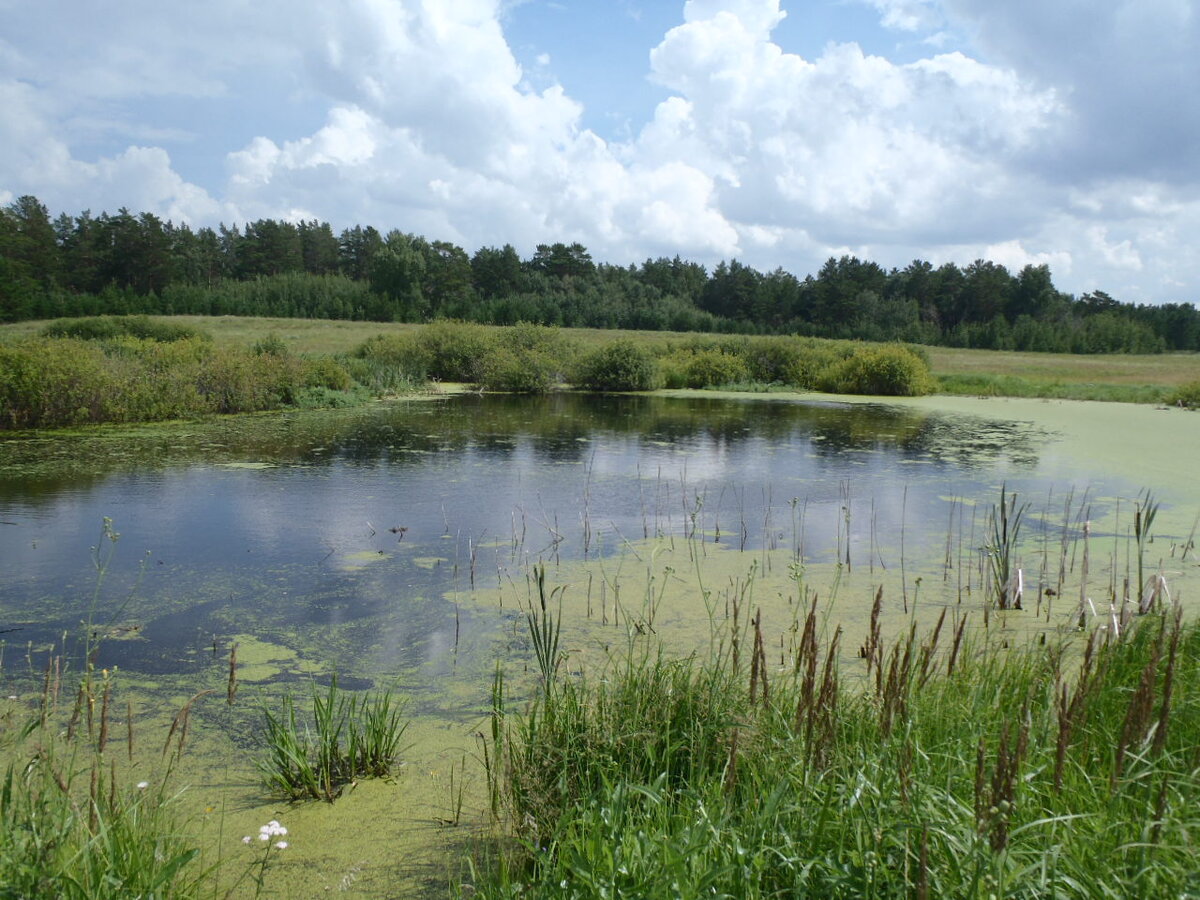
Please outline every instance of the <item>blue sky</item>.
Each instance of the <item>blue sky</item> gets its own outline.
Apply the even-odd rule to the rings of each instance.
[[[144,0],[0,0],[0,203],[34,193],[55,212],[128,208],[198,225],[276,218],[310,218],[415,232],[474,248],[511,242],[527,256],[540,241],[579,240],[599,259],[623,264],[675,253],[711,266],[723,258],[807,275],[830,256],[850,253],[896,267],[918,258],[963,264],[986,257],[1011,268],[1048,263],[1060,287],[1078,294],[1096,288],[1135,302],[1197,301],[1200,291],[1200,107],[1190,95],[1200,80],[1200,11],[1195,0],[608,0],[218,0],[193,5]]]

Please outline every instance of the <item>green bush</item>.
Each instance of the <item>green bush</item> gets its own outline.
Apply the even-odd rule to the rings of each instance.
[[[1200,408],[1200,380],[1183,384],[1168,396],[1167,402],[1172,405],[1193,409]]]
[[[715,348],[696,351],[679,350],[660,360],[665,386],[676,388],[705,388],[745,382],[750,378],[750,370],[742,358]]]
[[[847,358],[831,366],[817,378],[819,389],[835,393],[900,396],[916,396],[929,393],[935,389],[936,384],[926,364],[907,348],[895,345],[863,347]]]
[[[146,316],[99,316],[76,319],[65,319],[52,322],[43,327],[41,334],[47,337],[72,337],[84,340],[106,339],[126,336],[163,342],[190,340],[211,341],[211,336],[203,330],[182,324],[151,319]]]
[[[766,384],[779,383],[788,383],[798,366],[802,353],[802,344],[798,339],[782,337],[771,337],[754,340],[748,345],[743,356],[752,380]]]
[[[499,333],[498,339],[501,344],[515,351],[528,350],[541,352],[560,359],[564,359],[569,356],[572,348],[558,327],[546,326],[522,322],[503,329]]]
[[[279,335],[274,332],[270,332],[264,337],[258,340],[252,347],[252,352],[256,355],[270,355],[280,357],[285,357],[291,354],[285,342]]]
[[[335,391],[345,391],[350,389],[352,385],[352,379],[347,369],[330,356],[318,356],[311,358],[306,358],[303,362],[303,382],[305,387],[312,388],[323,388]]]
[[[491,348],[483,359],[478,383],[484,390],[528,394],[547,393],[558,381],[559,366],[557,361],[548,351],[533,349],[513,349],[502,344]]]
[[[430,366],[430,354],[415,335],[381,335],[366,340],[344,363],[352,379],[378,395],[412,390],[427,379]]]
[[[603,391],[638,391],[653,390],[657,385],[659,376],[656,362],[648,350],[628,339],[618,339],[584,356],[577,365],[573,380],[576,385],[584,389]]]
[[[483,326],[459,322],[437,321],[426,326],[418,333],[417,342],[428,359],[428,373],[430,377],[446,381],[476,383],[481,381],[483,373],[483,362],[488,352],[495,345],[495,339],[491,331]]]

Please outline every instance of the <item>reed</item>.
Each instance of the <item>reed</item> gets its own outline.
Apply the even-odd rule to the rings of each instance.
[[[1018,506],[1016,493],[1008,494],[1006,487],[1002,486],[1000,501],[992,507],[989,524],[991,539],[986,549],[992,599],[997,609],[1022,609],[1023,579],[1023,570],[1016,566],[1016,552],[1022,520],[1029,504],[1025,503]]]
[[[494,690],[490,765],[494,800],[515,844],[472,884],[476,897],[542,896],[621,896],[853,897],[1100,896],[1185,896],[1193,879],[1200,780],[1194,749],[1200,739],[1200,673],[1180,662],[1200,650],[1200,627],[1174,612],[1134,618],[1120,634],[1098,630],[1077,649],[1057,640],[1012,647],[965,631],[965,617],[943,618],[925,634],[913,626],[886,646],[877,631],[869,635],[858,663],[841,660],[839,629],[822,641],[815,607],[806,615],[794,660],[776,669],[762,651],[765,622],[759,613],[744,625],[751,664],[734,667],[731,653],[672,661],[647,646],[609,660],[598,678],[541,681],[535,702],[516,714]],[[874,675],[868,690],[845,689],[855,664]]]
[[[333,802],[346,787],[362,777],[383,777],[393,772],[402,751],[401,741],[409,723],[403,713],[403,704],[388,691],[357,696],[338,689],[336,675],[324,690],[314,682],[311,695],[311,711],[307,716],[299,711],[292,695],[282,697],[278,714],[265,704],[262,708],[266,757],[259,763],[266,785],[289,799],[314,799]]]

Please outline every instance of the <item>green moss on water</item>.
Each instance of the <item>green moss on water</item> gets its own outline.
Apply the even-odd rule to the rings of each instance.
[[[448,558],[437,556],[423,556],[421,557],[415,557],[411,560],[414,565],[426,570],[434,570],[443,565],[447,565],[451,562]]]
[[[358,571],[390,558],[390,554],[380,550],[362,550],[339,554],[337,566],[343,571]]]
[[[322,666],[308,659],[302,658],[296,650],[249,634],[240,634],[230,637],[230,643],[237,645],[237,676],[240,681],[252,683],[261,683],[277,679],[285,675],[313,674],[322,670]]]

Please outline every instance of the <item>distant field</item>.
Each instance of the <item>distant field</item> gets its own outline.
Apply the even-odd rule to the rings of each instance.
[[[1200,379],[1200,354],[1188,353],[1141,355],[1076,355],[958,349],[939,347],[926,347],[932,370],[937,375],[979,375],[1012,376],[1042,381],[1131,385],[1150,384],[1171,387]]]
[[[1085,399],[1112,399],[1153,402],[1180,385],[1200,380],[1200,354],[1118,355],[1068,355],[926,347],[933,373],[945,381],[948,393],[1067,397]],[[375,334],[412,332],[422,327],[414,324],[263,318],[178,316],[171,319],[207,330],[217,342],[247,346],[272,333],[283,339],[292,350],[301,353],[345,353]],[[565,331],[586,347],[609,340],[617,333],[592,329],[569,329]],[[45,322],[26,322],[0,326],[0,341],[38,332]],[[652,344],[696,335],[665,332],[623,332],[627,336]]]

